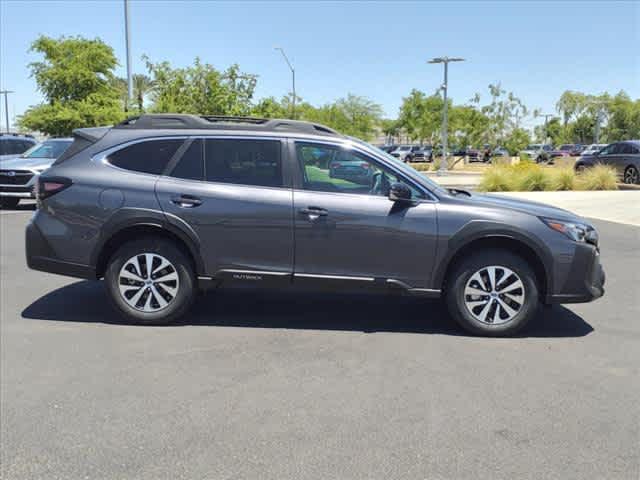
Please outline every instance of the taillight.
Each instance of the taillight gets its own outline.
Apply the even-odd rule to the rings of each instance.
[[[361,165],[362,168],[367,169],[368,169],[370,165],[366,162],[362,162]]]
[[[44,177],[40,176],[36,184],[35,191],[36,200],[41,201],[65,189],[71,185],[72,181],[65,177]]]

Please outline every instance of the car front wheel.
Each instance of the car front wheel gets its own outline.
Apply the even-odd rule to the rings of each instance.
[[[117,311],[127,319],[139,324],[168,324],[184,315],[194,301],[196,291],[195,277],[190,259],[170,240],[146,237],[126,243],[111,257],[105,273],[105,282],[111,302]]]
[[[461,326],[471,333],[487,336],[506,336],[513,335],[522,328],[535,316],[539,304],[536,278],[531,268],[524,259],[505,250],[487,250],[468,257],[459,262],[448,279],[446,290],[447,305],[452,316]]]

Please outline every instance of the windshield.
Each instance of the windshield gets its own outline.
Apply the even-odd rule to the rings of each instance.
[[[403,151],[407,151],[411,148],[408,146],[402,146],[397,150]]]
[[[531,144],[526,147],[526,150],[537,150],[541,148],[541,144]]]
[[[57,159],[71,144],[73,140],[66,140],[62,141],[60,140],[52,141],[50,140],[36,145],[25,152],[22,156],[24,158],[38,158]]]
[[[560,148],[561,151],[566,151],[571,150],[573,149],[573,145],[569,144],[565,144],[567,145],[562,145]]]

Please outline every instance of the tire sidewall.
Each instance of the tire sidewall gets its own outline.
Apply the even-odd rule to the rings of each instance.
[[[520,330],[536,315],[539,305],[538,297],[539,293],[535,275],[525,260],[508,252],[494,251],[473,256],[461,262],[455,270],[447,289],[447,302],[450,312],[454,318],[464,328],[472,333],[487,336],[505,336],[512,335]],[[488,266],[502,266],[515,272],[520,278],[524,285],[525,301],[520,310],[512,320],[503,324],[492,325],[483,323],[476,319],[467,308],[464,299],[464,291],[467,283],[471,276],[482,268]]]
[[[195,297],[195,278],[191,262],[180,249],[171,242],[163,239],[154,239],[150,238],[128,242],[121,247],[112,255],[107,266],[104,279],[110,301],[118,313],[128,320],[134,323],[150,325],[159,325],[171,323],[187,312]],[[178,275],[178,291],[176,296],[169,306],[156,312],[143,312],[132,307],[123,299],[119,289],[119,273],[125,262],[136,255],[144,253],[155,253],[164,257],[172,263]]]

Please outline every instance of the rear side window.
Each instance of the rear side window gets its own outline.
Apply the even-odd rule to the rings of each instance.
[[[276,140],[210,139],[206,139],[205,144],[205,176],[207,181],[236,184],[276,187],[283,187],[280,142]]]
[[[107,161],[117,167],[138,172],[157,175],[161,174],[165,169],[169,161],[184,142],[182,139],[167,139],[165,140],[152,140],[140,142],[123,148],[112,153],[107,157]]]
[[[178,163],[171,172],[170,176],[177,178],[192,180],[203,180],[204,176],[203,147],[203,141],[200,139],[195,139],[183,154]]]

